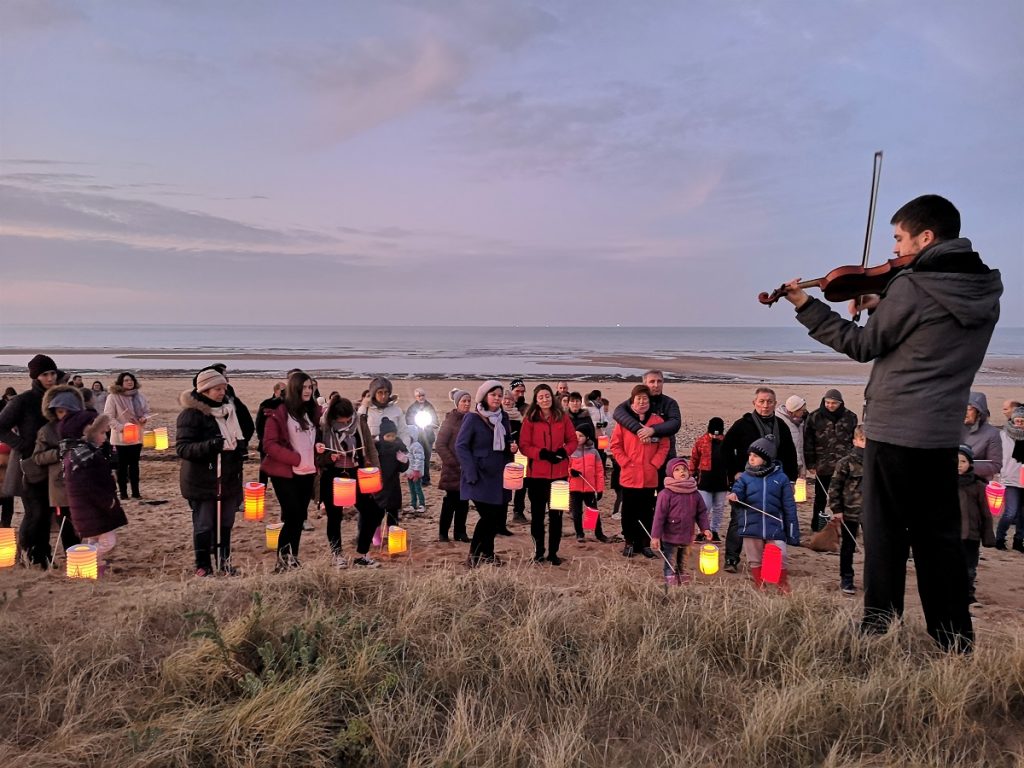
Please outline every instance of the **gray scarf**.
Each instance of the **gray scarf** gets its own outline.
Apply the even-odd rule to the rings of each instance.
[[[505,451],[505,443],[506,431],[504,427],[502,418],[504,414],[504,410],[489,411],[484,409],[482,404],[477,404],[477,413],[486,421],[490,424],[493,430],[493,435],[492,448],[497,451]]]

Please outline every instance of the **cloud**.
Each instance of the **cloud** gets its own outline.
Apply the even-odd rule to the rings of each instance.
[[[8,43],[20,34],[39,32],[66,27],[85,21],[87,16],[79,4],[70,0],[4,0],[0,5],[0,26],[4,31],[5,42]]]

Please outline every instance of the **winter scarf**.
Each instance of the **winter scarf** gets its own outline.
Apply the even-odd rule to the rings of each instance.
[[[757,467],[752,466],[749,462],[745,466],[745,472],[755,477],[765,477],[773,471],[775,464],[766,462]]]
[[[224,440],[223,449],[226,452],[235,450],[239,440],[243,439],[244,435],[239,424],[235,404],[229,400],[219,403],[200,393],[194,392],[194,397],[208,406],[211,414],[214,418]]]
[[[958,475],[958,482],[960,487],[972,486],[976,481],[976,477],[974,471],[970,471]]]
[[[506,433],[502,419],[504,411],[500,409],[493,411],[486,410],[481,403],[477,403],[477,414],[491,425],[493,432],[492,448],[497,451],[504,451]]]
[[[778,418],[773,414],[767,417],[762,417],[755,412],[751,412],[754,423],[758,430],[761,437],[765,437],[770,434],[774,436],[777,442],[780,442],[779,423]]]
[[[125,390],[121,389],[120,391],[111,393],[114,396],[120,398],[123,405],[134,414],[135,419],[140,419],[146,416],[146,407],[143,403],[143,398],[138,397],[140,389]]]
[[[1017,407],[1011,414],[1011,418],[1004,428],[1005,432],[1014,442],[1014,446],[1012,454],[1012,458],[1020,463],[1024,463],[1024,428],[1019,428],[1014,425],[1012,419],[1016,417],[1024,416],[1024,408]]]
[[[345,456],[355,460],[355,454],[359,446],[357,437],[359,426],[358,417],[353,417],[348,425],[341,427],[336,424],[328,424],[322,420],[322,427],[324,442],[327,449],[340,452]]]
[[[691,476],[684,479],[677,479],[668,475],[665,479],[665,488],[676,493],[687,494],[693,493],[697,491],[697,482]]]

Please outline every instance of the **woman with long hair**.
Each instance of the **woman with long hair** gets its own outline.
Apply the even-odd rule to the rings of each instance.
[[[524,417],[519,442],[521,452],[530,459],[525,480],[531,509],[531,533],[535,543],[535,562],[547,561],[555,565],[562,564],[558,554],[562,531],[562,510],[548,510],[548,545],[545,559],[545,511],[549,503],[552,480],[564,480],[568,477],[569,457],[578,447],[575,429],[571,420],[558,403],[550,387],[545,383],[534,388],[533,400]]]
[[[117,455],[117,466],[116,473],[121,499],[128,499],[128,486],[131,485],[132,498],[141,499],[139,486],[140,480],[139,464],[142,450],[142,432],[151,414],[147,400],[140,390],[139,382],[134,374],[126,371],[119,374],[114,384],[110,386],[108,395],[104,404],[104,413],[112,418],[111,444],[115,447]],[[124,430],[127,424],[138,424],[137,438],[133,440],[124,438]]]
[[[316,476],[315,455],[324,451],[324,445],[317,440],[317,427],[320,422],[321,410],[315,400],[313,378],[299,370],[288,377],[283,402],[266,419],[263,443],[266,452],[260,467],[269,477],[280,505],[283,526],[279,535],[277,572],[299,567],[298,553],[303,527],[312,497]]]
[[[466,523],[468,515],[468,501],[460,496],[461,476],[461,468],[455,446],[464,419],[472,407],[472,397],[469,392],[457,389],[450,394],[455,407],[446,415],[438,433],[435,448],[441,461],[441,470],[438,488],[446,493],[441,505],[438,540],[442,542],[448,542],[450,530],[454,521],[454,540],[462,542],[470,543],[466,530]]]

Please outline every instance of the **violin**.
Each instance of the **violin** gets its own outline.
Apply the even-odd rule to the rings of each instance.
[[[802,289],[816,287],[821,290],[826,300],[830,302],[844,302],[869,294],[881,293],[896,274],[911,265],[916,256],[905,256],[890,259],[883,264],[870,267],[866,266],[869,259],[883,152],[877,151],[874,156],[872,185],[862,262],[860,266],[855,265],[841,266],[831,270],[823,277],[797,283],[796,287]],[[757,298],[761,304],[771,306],[790,291],[785,284],[770,293],[762,291]],[[859,311],[853,320],[859,319]]]

